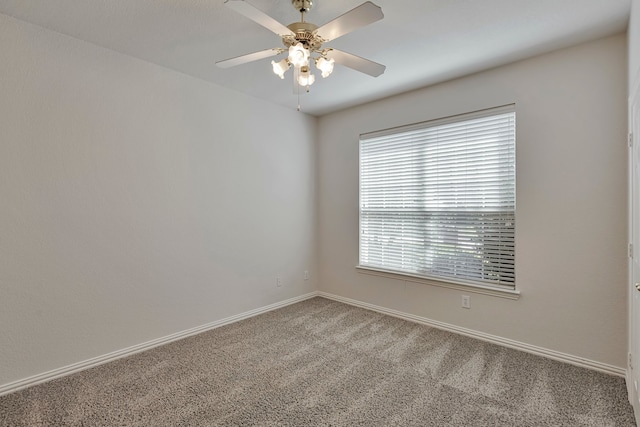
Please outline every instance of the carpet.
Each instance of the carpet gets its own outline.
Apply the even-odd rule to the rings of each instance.
[[[636,426],[623,379],[447,332],[318,297],[78,373],[0,397],[0,426],[539,426]]]

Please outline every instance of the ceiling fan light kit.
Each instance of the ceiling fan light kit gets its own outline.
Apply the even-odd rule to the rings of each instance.
[[[376,77],[385,72],[385,66],[349,53],[331,48],[323,48],[323,44],[364,26],[380,20],[384,17],[381,8],[368,1],[325,24],[319,27],[313,23],[305,22],[305,13],[309,12],[313,5],[312,0],[291,0],[292,5],[301,15],[301,21],[285,26],[243,0],[225,0],[225,4],[241,14],[275,33],[281,37],[284,48],[273,48],[217,62],[218,67],[226,68],[281,54],[287,52],[289,56],[279,61],[271,61],[273,72],[282,79],[289,68],[294,67],[294,84],[306,88],[307,92],[316,79],[310,68],[312,62],[323,78],[328,77],[333,71],[335,62],[360,72]]]

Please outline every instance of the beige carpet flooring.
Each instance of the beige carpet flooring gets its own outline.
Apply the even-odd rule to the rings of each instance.
[[[53,381],[0,397],[0,426],[599,426],[635,426],[623,379],[490,344],[321,298],[309,300]]]

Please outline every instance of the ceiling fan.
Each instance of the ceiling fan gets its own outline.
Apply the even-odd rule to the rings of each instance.
[[[332,48],[323,47],[324,43],[328,42],[360,28],[382,19],[384,16],[380,7],[368,1],[321,26],[305,21],[305,14],[312,8],[313,0],[291,0],[292,5],[301,15],[301,20],[286,26],[243,0],[225,0],[225,4],[232,9],[268,29],[281,37],[284,48],[272,48],[217,62],[218,67],[227,68],[274,56],[288,52],[288,56],[277,62],[272,60],[273,72],[283,79],[286,71],[293,66],[294,86],[305,87],[307,92],[316,79],[310,68],[312,62],[324,78],[331,74],[336,63],[375,77],[385,72],[385,66],[349,53]]]

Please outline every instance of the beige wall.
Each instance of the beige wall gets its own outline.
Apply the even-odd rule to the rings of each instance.
[[[634,82],[640,81],[640,0],[632,0],[631,7],[631,14],[628,32],[629,42],[629,86],[631,89]]]
[[[324,116],[320,119],[318,155],[319,185],[319,244],[320,290],[345,297],[623,368],[626,364],[626,187],[626,104],[627,48],[624,34],[562,50],[435,86]],[[358,134],[505,104],[515,103],[517,114],[517,287],[522,297],[516,301],[471,293],[471,310],[460,308],[460,291],[362,274],[354,268],[358,261]]]
[[[628,73],[629,79],[629,100],[631,101],[634,95],[640,86],[640,0],[632,0],[630,19],[628,30],[628,45],[629,67]],[[634,283],[631,271],[633,268],[633,263],[629,262],[629,267],[630,271],[629,292],[629,343],[628,352],[633,355],[635,362],[631,363],[636,366],[635,375],[636,379],[638,376],[638,362],[640,359],[640,355],[637,349],[640,348],[640,325],[634,322],[634,313],[633,305],[636,292],[632,284]],[[640,404],[638,400],[637,386],[634,388],[634,372],[630,367],[627,371],[627,382],[629,398],[634,406],[637,421],[640,425]],[[629,225],[629,241],[633,241],[631,233],[638,223],[638,218],[630,218]],[[629,132],[633,132],[632,110],[629,106]],[[629,182],[631,191],[635,191],[630,173]],[[638,143],[638,135],[634,135],[634,144]],[[635,198],[640,197],[636,192]],[[631,161],[628,166],[632,167]],[[630,196],[629,200],[631,203],[632,199]]]
[[[0,15],[0,282],[0,385],[175,333],[315,290],[315,119],[162,68]],[[282,275],[284,287],[276,289],[275,276]],[[310,270],[312,280],[303,281],[303,270]]]

